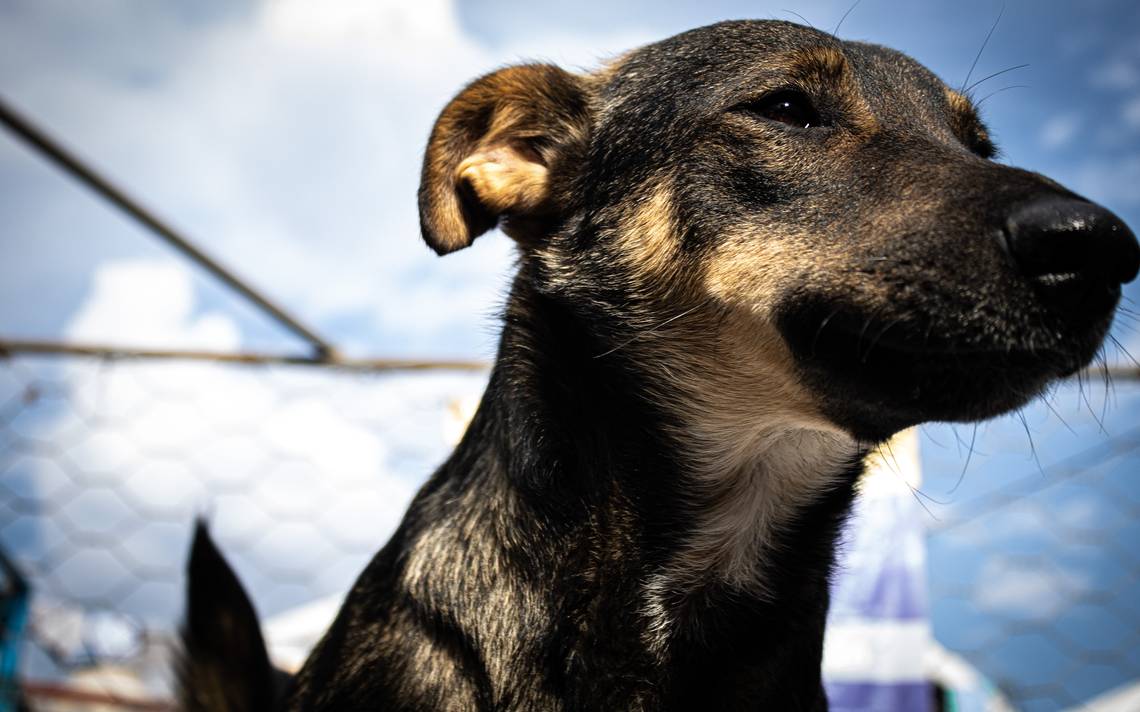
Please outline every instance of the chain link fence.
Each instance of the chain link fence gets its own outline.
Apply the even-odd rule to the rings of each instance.
[[[1046,401],[982,427],[926,428],[923,449],[927,493],[946,504],[933,503],[927,541],[934,635],[990,677],[1020,709],[1032,712],[1078,708],[1108,691],[1140,681],[1140,473],[1140,382],[1127,381],[1114,384],[1070,383],[1058,388]]]
[[[485,382],[486,373],[363,374],[330,368],[22,356],[0,360],[0,546],[30,582],[33,596],[21,674],[44,709],[87,709],[114,696],[122,709],[161,709],[170,687],[167,661],[182,603],[182,569],[194,516],[204,516],[271,627],[316,604],[331,608],[396,525],[414,491],[454,443]],[[970,426],[926,428],[922,442],[925,484],[917,496],[929,507],[929,565],[935,636],[998,684],[1017,708],[1034,711],[1067,709],[1140,676],[1140,430],[1140,383],[1122,382],[1109,392],[1107,408],[1086,384],[1060,387],[1050,402],[975,430]],[[290,653],[299,660],[307,640]]]

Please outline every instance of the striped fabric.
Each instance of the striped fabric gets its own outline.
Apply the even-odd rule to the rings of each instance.
[[[926,585],[923,511],[909,488],[920,485],[917,432],[908,430],[891,441],[889,449],[872,457],[840,548],[839,563],[825,644],[824,677],[833,712],[931,712],[934,707],[934,693],[924,666],[932,641]]]

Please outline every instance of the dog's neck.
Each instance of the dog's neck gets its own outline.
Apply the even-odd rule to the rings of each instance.
[[[599,597],[617,597],[620,617],[590,622],[641,644],[650,657],[669,666],[671,676],[711,674],[748,689],[752,674],[775,675],[787,665],[807,665],[818,688],[818,665],[834,541],[851,499],[862,453],[850,438],[792,415],[784,384],[736,384],[764,389],[760,395],[780,400],[766,405],[765,419],[740,411],[758,398],[727,390],[725,395],[691,393],[675,374],[663,380],[637,365],[645,361],[644,352],[618,352],[595,338],[580,316],[533,292],[520,279],[508,305],[500,355],[484,405],[483,423],[506,422],[495,445],[512,489],[538,514],[545,537],[562,528],[573,532],[555,546],[588,546],[569,558],[589,562],[587,570],[567,572],[574,586],[590,581]],[[711,667],[724,654],[738,656],[721,670]]]
[[[814,402],[795,377],[790,355],[773,327],[730,315],[716,320],[720,330],[709,334],[710,318],[698,315],[695,335],[682,322],[669,331],[655,331],[647,343],[635,346],[643,352],[636,360],[645,376],[656,384],[655,397],[674,413],[678,424],[671,425],[673,447],[691,489],[689,494],[696,520],[692,534],[667,570],[656,581],[654,587],[679,593],[716,578],[737,589],[763,595],[770,584],[763,567],[769,550],[779,545],[781,531],[822,494],[841,484],[854,462],[862,459],[863,449],[854,439],[821,416]]]

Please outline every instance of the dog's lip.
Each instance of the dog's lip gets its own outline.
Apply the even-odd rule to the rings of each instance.
[[[1073,373],[1092,360],[1108,322],[1061,338],[1061,333],[1012,334],[956,332],[912,319],[908,321],[876,320],[845,305],[842,319],[837,315],[835,302],[816,302],[790,308],[780,314],[779,327],[806,385],[813,389],[832,418],[862,438],[888,435],[904,427],[934,420],[962,422],[984,420],[1020,406],[1039,393],[1050,382]]]
[[[863,347],[859,355],[870,356],[876,350],[884,349],[896,352],[918,356],[973,357],[1019,357],[1054,358],[1068,356],[1067,350],[1055,347],[1012,344],[1005,345],[964,342],[952,342],[947,340],[933,341],[925,337],[920,344],[908,336],[899,337],[891,333],[892,328],[896,328],[896,333],[905,331],[905,327],[898,324],[877,324],[870,320],[867,327],[856,330],[844,324],[837,324],[831,330],[833,334],[837,332],[850,339],[854,339],[856,347]]]
[[[838,340],[855,347],[856,353],[847,355],[863,359],[878,350],[887,350],[920,356],[951,356],[984,355],[1009,352],[1005,348],[989,345],[966,343],[956,343],[941,338],[933,328],[900,320],[884,321],[863,315],[853,309],[834,309],[821,319],[809,310],[806,314],[786,317],[783,324],[785,334],[790,336],[794,350],[809,358],[815,358],[824,349]]]
[[[962,370],[979,365],[1052,371],[1059,377],[1076,371],[1092,358],[1087,345],[1101,340],[1098,335],[1107,329],[1111,316],[1078,332],[1066,335],[1060,332],[1013,335],[998,340],[984,333],[976,335],[950,335],[933,324],[910,321],[877,319],[851,308],[833,307],[826,309],[808,307],[783,314],[781,321],[781,331],[798,360],[810,364],[839,359],[850,366],[872,362],[897,361],[905,367],[912,364],[898,359],[913,359],[913,367],[936,362],[945,366],[958,365]]]

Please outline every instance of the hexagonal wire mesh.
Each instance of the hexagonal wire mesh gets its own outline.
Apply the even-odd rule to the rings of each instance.
[[[340,595],[396,524],[413,491],[449,448],[448,412],[479,397],[483,374],[378,375],[321,368],[18,357],[0,363],[0,543],[26,573],[35,590],[30,643],[25,649],[25,677],[42,681],[64,677],[98,686],[127,669],[140,697],[163,695],[169,687],[165,658],[181,605],[181,571],[193,517],[207,515],[217,538],[267,619],[310,601]],[[1140,498],[1140,429],[1140,388],[1135,382],[1119,384],[1106,416],[1088,404],[1085,388],[1061,387],[1053,403],[1075,394],[1079,413],[1062,418],[1053,405],[1038,405],[965,436],[945,427],[928,428],[923,442],[927,497],[946,500],[931,507],[929,557],[935,635],[999,683],[1017,705],[1032,710],[1061,709],[1140,675],[1140,556],[1136,552]]]
[[[947,492],[959,486],[950,503],[929,525],[928,552],[935,637],[992,677],[1021,709],[1041,712],[1079,706],[1095,696],[1140,679],[1140,553],[1135,546],[1140,537],[1140,389],[1134,380],[1106,392],[1097,385],[1071,383],[1058,389],[1053,397],[962,439],[974,441],[973,461],[963,479],[962,456],[949,427],[926,429],[924,462],[928,492]],[[1111,402],[1099,402],[1098,391]]]
[[[398,521],[420,480],[442,459],[448,446],[446,410],[478,396],[486,376],[479,374],[364,375],[304,367],[238,367],[186,362],[112,363],[95,361],[16,358],[0,363],[0,542],[34,585],[32,639],[25,667],[28,677],[52,679],[97,665],[127,665],[144,683],[139,695],[163,694],[170,680],[162,659],[182,606],[181,572],[194,516],[207,516],[215,536],[240,573],[265,618],[324,596],[342,594]]]

